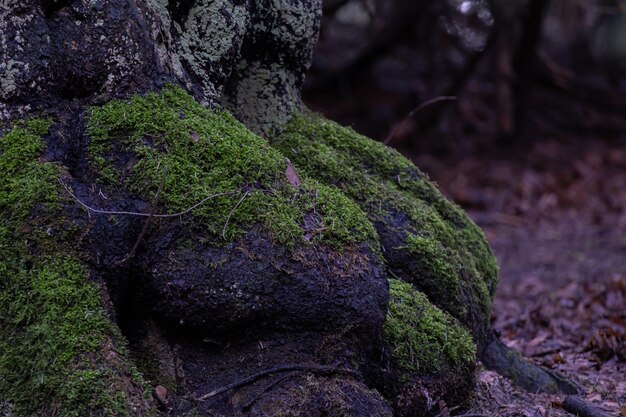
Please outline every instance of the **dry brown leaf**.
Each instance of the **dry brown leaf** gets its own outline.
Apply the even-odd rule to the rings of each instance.
[[[162,405],[166,405],[168,401],[167,398],[168,394],[168,390],[163,386],[159,385],[154,388],[153,394],[154,398]]]
[[[285,173],[286,176],[289,183],[293,186],[297,187],[301,186],[301,181],[295,169],[292,164],[288,158],[285,158],[285,162],[287,166]]]

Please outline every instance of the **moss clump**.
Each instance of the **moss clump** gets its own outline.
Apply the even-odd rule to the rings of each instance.
[[[8,255],[3,251],[4,258],[0,267],[0,278],[2,285],[0,292],[0,375],[0,388],[3,398],[13,403],[16,415],[41,415],[43,410],[58,410],[54,415],[73,416],[83,416],[97,410],[104,415],[117,416],[130,414],[122,387],[116,387],[116,369],[111,369],[99,356],[103,346],[116,331],[101,309],[98,288],[86,282],[87,272],[72,258],[29,258],[19,254]],[[0,244],[4,246],[11,244],[6,239]]]
[[[409,161],[394,150],[316,115],[307,113],[296,115],[273,144],[291,159],[296,166],[323,183],[334,185],[360,205],[378,229],[391,269],[404,280],[409,281],[425,292],[434,303],[461,320],[473,329],[486,326],[490,306],[497,284],[497,268],[495,260],[481,231],[457,206],[445,199],[428,178]]]
[[[4,226],[24,219],[36,204],[42,204],[50,207],[56,203],[55,187],[50,185],[55,184],[59,175],[59,168],[51,164],[43,164],[36,161],[45,148],[41,137],[47,133],[51,125],[51,121],[44,119],[34,119],[27,122],[23,122],[0,138],[0,206],[3,216],[0,222]]]
[[[410,284],[394,279],[390,279],[390,297],[389,308],[384,328],[385,341],[391,349],[393,356],[400,373],[400,379],[405,383],[414,375],[430,375],[461,368],[470,369],[475,363],[476,348],[468,331],[463,328],[453,317],[432,305],[424,294],[414,289]]]
[[[140,377],[131,374],[133,367],[125,360],[121,337],[102,309],[99,287],[87,281],[89,273],[68,248],[59,247],[56,253],[45,253],[35,244],[43,233],[38,229],[36,216],[50,218],[63,216],[57,209],[61,203],[58,179],[61,174],[61,166],[38,160],[45,146],[42,138],[49,130],[51,122],[47,120],[32,120],[21,124],[0,138],[0,398],[13,404],[13,414],[20,416],[58,415],[65,416],[105,415],[110,416],[130,415],[132,403],[139,409],[146,409],[142,398],[130,398],[130,392],[139,388],[125,386],[129,381],[140,382]]]
[[[233,240],[255,224],[261,224],[273,233],[276,240],[285,245],[307,242],[322,243],[337,247],[351,243],[368,241],[374,249],[378,246],[375,231],[358,206],[340,193],[303,176],[301,186],[290,185],[285,173],[287,168],[284,156],[265,141],[252,133],[226,112],[207,110],[180,89],[170,86],[159,94],[149,94],[145,97],[135,96],[131,100],[111,102],[103,107],[92,109],[88,122],[87,132],[91,139],[90,152],[93,163],[104,181],[138,192],[145,199],[153,198],[164,178],[161,200],[168,213],[180,213],[213,195],[228,193],[208,200],[187,214],[206,235]]]

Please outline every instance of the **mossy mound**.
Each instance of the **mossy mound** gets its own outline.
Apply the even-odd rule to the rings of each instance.
[[[158,349],[174,396],[205,392],[212,382],[226,384],[269,367],[291,362],[328,363],[327,350],[317,345],[320,340],[334,340],[334,359],[370,375],[383,371],[373,356],[383,344],[392,357],[384,369],[390,369],[393,381],[380,390],[401,415],[421,415],[428,397],[449,398],[464,391],[470,381],[476,347],[454,316],[480,335],[495,284],[495,266],[480,232],[455,205],[449,204],[414,166],[394,152],[351,131],[309,115],[299,115],[276,144],[295,161],[297,172],[278,150],[248,130],[226,112],[206,109],[181,90],[170,85],[162,91],[90,108],[85,119],[86,136],[65,141],[61,123],[50,135],[51,121],[38,119],[20,124],[0,138],[0,376],[0,401],[12,404],[15,415],[148,415],[153,411],[145,396],[145,383],[129,358],[119,324],[135,349]],[[391,412],[382,399],[359,380],[352,382],[338,376],[337,383],[313,382],[311,402],[324,414],[326,401],[346,401],[346,410],[368,403],[385,415]],[[224,409],[227,415],[240,412],[219,397],[214,403],[196,404],[206,413]],[[410,283],[386,278],[379,238],[392,273]],[[289,401],[299,401],[301,392],[277,387]],[[68,167],[43,159],[43,155],[68,162]],[[261,383],[249,390],[252,396],[264,393]],[[151,357],[150,352],[134,351],[134,357]],[[75,135],[82,122],[68,127]],[[213,369],[211,381],[206,381],[206,369]]]
[[[390,295],[389,308],[384,328],[384,337],[385,343],[391,354],[389,368],[396,379],[389,382],[383,389],[388,397],[392,398],[397,414],[403,416],[410,416],[427,414],[426,410],[432,408],[432,398],[444,398],[447,402],[457,404],[465,399],[471,388],[476,358],[476,349],[470,333],[455,319],[430,303],[424,294],[414,289],[412,285],[396,279],[390,279]]]
[[[406,382],[416,375],[433,375],[461,368],[472,369],[476,359],[476,348],[470,334],[456,319],[431,304],[423,293],[416,290],[408,283],[394,279],[390,279],[390,297],[389,308],[384,328],[385,341],[388,345],[397,364],[402,380]]]
[[[11,404],[13,413],[18,416],[72,416],[101,415],[105,416],[146,415],[150,407],[143,397],[142,380],[128,360],[119,331],[108,318],[102,305],[100,287],[89,279],[89,273],[70,247],[55,244],[53,220],[56,225],[63,221],[62,202],[58,180],[62,174],[62,166],[39,160],[45,146],[42,137],[47,134],[52,122],[47,120],[35,119],[19,125],[0,137],[0,400]]]
[[[471,329],[477,343],[482,346],[486,337],[490,307],[497,284],[497,265],[482,232],[459,208],[444,197],[422,172],[397,152],[349,129],[310,113],[303,113],[295,116],[272,144],[293,161],[295,166],[325,184],[335,186],[356,202],[365,211],[377,230],[383,247],[383,253],[393,273],[425,293],[434,304],[451,314]]]
[[[94,166],[105,183],[125,187],[150,201],[164,180],[160,199],[169,214],[184,212],[194,218],[194,224],[208,234],[230,241],[240,236],[254,224],[262,224],[280,244],[320,243],[339,248],[345,245],[367,241],[373,249],[378,247],[376,233],[358,206],[339,192],[303,176],[300,183],[291,184],[286,174],[287,166],[284,156],[238,122],[228,112],[207,110],[179,88],[168,86],[160,94],[150,93],[144,97],[136,96],[128,101],[115,101],[99,108],[92,108],[88,120],[87,133],[91,139],[90,152]]]
[[[109,213],[95,214],[108,225],[95,229],[119,234],[130,214],[110,214],[114,212],[157,213],[134,258],[126,266],[137,284],[130,289],[112,279],[111,285],[135,304],[146,305],[145,310],[131,313],[133,322],[151,321],[161,327],[164,343],[179,346],[177,390],[204,392],[218,380],[226,384],[269,366],[296,361],[304,363],[322,362],[323,350],[312,347],[316,342],[334,334],[348,346],[334,358],[347,356],[346,363],[363,363],[372,345],[378,343],[386,312],[389,291],[376,232],[364,212],[338,189],[322,185],[295,171],[280,153],[225,112],[205,109],[178,88],[168,87],[163,91],[91,109],[86,121],[91,169],[108,199],[89,189],[77,187],[79,197]],[[230,401],[218,400],[196,405],[205,412],[218,410],[227,416],[236,411]],[[125,227],[135,232],[124,240],[127,253],[146,216]],[[207,348],[206,340],[228,348]],[[304,334],[309,337],[285,338],[284,334]],[[130,346],[147,345],[140,340]],[[265,348],[259,352],[259,340]],[[207,368],[211,377],[207,382]]]
[[[357,327],[362,325],[373,329],[384,320],[387,290],[376,232],[361,209],[338,190],[293,172],[282,154],[223,111],[206,109],[179,88],[168,86],[162,92],[149,94],[92,108],[87,119],[91,165],[109,196],[107,202],[112,217],[131,218],[156,210],[150,232],[143,240],[131,267],[138,269],[153,309],[177,326],[182,323],[200,332],[223,333],[251,325],[295,329],[307,324],[338,328],[352,322]],[[105,230],[120,234],[120,224],[109,221]],[[115,200],[131,205],[120,215]],[[88,199],[103,199],[87,192]]]

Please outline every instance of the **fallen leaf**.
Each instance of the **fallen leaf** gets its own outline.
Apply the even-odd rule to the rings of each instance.
[[[295,169],[288,158],[285,158],[285,162],[287,166],[287,168],[285,172],[288,182],[293,186],[297,187],[301,186],[301,181]]]
[[[154,390],[153,395],[161,405],[166,405],[167,403],[167,399],[168,391],[164,386],[160,385],[157,385]]]

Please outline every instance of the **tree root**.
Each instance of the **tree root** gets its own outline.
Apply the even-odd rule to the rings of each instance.
[[[584,401],[582,398],[570,395],[566,397],[561,407],[566,411],[576,416],[581,417],[609,417],[604,411]]]
[[[492,332],[481,356],[481,360],[486,367],[509,379],[517,386],[530,392],[575,394],[579,394],[580,390],[573,382],[562,376],[554,372],[526,361],[519,352],[513,350],[504,345],[494,333]]]
[[[231,390],[253,383],[262,378],[275,373],[292,372],[307,372],[324,375],[343,374],[359,378],[362,376],[357,372],[349,369],[333,367],[334,366],[312,365],[279,365],[247,377],[240,380],[214,390],[200,397],[193,399],[201,402]]]
[[[252,406],[265,394],[281,383],[290,378],[291,378],[297,374],[295,371],[291,373],[287,374],[272,382],[245,404],[241,408],[241,412],[245,412],[249,411]]]

